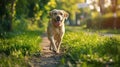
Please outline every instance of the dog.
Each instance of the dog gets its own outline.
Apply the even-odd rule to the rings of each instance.
[[[49,49],[55,51],[53,52],[59,53],[61,42],[63,38],[65,32],[64,21],[68,18],[69,14],[65,11],[63,10],[55,9],[49,12],[50,18],[49,22],[48,23],[47,32],[48,38],[50,42],[50,46]]]

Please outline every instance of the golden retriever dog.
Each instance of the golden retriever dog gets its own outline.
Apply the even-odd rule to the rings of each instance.
[[[50,42],[50,50],[52,50],[57,53],[59,53],[61,42],[63,38],[65,31],[64,23],[65,19],[67,19],[69,15],[66,11],[62,10],[55,9],[51,11],[50,10],[49,16],[50,14],[50,20],[48,24],[47,31],[48,38]]]

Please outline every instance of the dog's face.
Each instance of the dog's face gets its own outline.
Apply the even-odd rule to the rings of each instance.
[[[60,25],[65,22],[63,21],[68,18],[69,14],[65,11],[63,10],[59,10],[55,9],[51,11],[50,12],[50,16],[52,19],[53,24],[56,26],[62,26]]]

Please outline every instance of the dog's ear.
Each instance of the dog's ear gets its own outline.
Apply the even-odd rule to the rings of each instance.
[[[64,12],[64,16],[66,20],[68,19],[69,15],[65,10]]]

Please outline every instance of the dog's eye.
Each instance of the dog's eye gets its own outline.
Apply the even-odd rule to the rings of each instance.
[[[54,15],[57,15],[57,13],[54,13]]]
[[[63,15],[61,12],[60,15]]]

